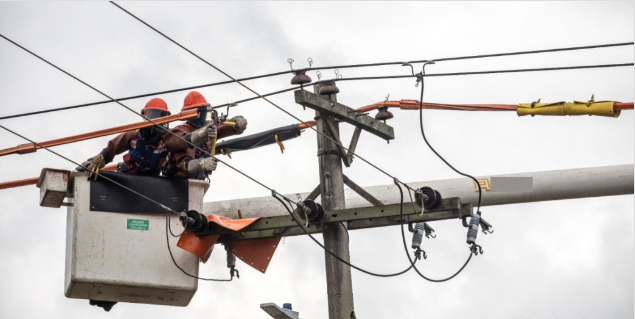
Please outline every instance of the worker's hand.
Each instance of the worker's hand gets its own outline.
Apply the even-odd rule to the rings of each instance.
[[[247,126],[247,120],[242,116],[236,116],[232,118],[231,117],[231,122],[235,122],[236,124],[236,126],[232,127],[236,130],[237,134],[241,134],[246,130]]]
[[[217,130],[216,125],[213,124],[215,123],[210,123],[193,132],[191,136],[191,140],[192,144],[197,145],[201,144],[209,139],[215,139],[217,136]]]
[[[90,158],[82,163],[75,169],[80,172],[89,171],[93,170],[96,165],[98,170],[104,167],[106,163],[104,159],[101,154],[99,154],[95,156],[91,158]]]
[[[210,158],[191,159],[187,164],[187,169],[188,173],[196,173],[206,171],[206,172],[210,172],[216,170],[217,165],[217,161],[215,158],[209,157]]]

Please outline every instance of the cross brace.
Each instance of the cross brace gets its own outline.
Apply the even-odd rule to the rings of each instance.
[[[312,223],[307,227],[308,233],[321,233],[324,223],[348,222],[348,229],[361,229],[396,225],[400,225],[400,203],[378,207],[369,207],[338,210],[325,212],[324,220],[317,223]],[[303,230],[298,226],[292,217],[287,215],[261,218],[239,232],[232,231],[213,224],[201,235],[224,235],[225,241],[236,241],[262,238],[296,236],[305,234]],[[415,211],[410,202],[403,202],[403,214],[408,217],[408,222],[434,221],[452,219],[457,219],[461,217],[468,217],[472,215],[472,204],[462,204],[459,198],[447,198],[442,200],[442,204],[434,210],[426,211],[423,215],[419,216],[420,211]],[[305,221],[300,218],[300,222],[304,225]]]
[[[332,115],[339,120],[361,128],[383,139],[389,140],[394,139],[394,131],[392,127],[369,116],[361,114],[357,111],[351,108],[337,102],[335,102],[304,90],[294,91],[296,104],[297,103],[320,112],[326,112]]]

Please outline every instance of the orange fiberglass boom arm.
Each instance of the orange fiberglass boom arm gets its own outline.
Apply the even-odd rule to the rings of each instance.
[[[34,177],[36,178],[31,178],[19,180],[8,182],[0,183],[0,190],[5,189],[24,186],[37,184],[39,177]],[[114,164],[113,165],[109,165],[104,167],[99,170],[103,171],[115,171],[117,170],[117,166],[118,165]]]
[[[61,145],[114,134],[148,127],[155,125],[151,122],[145,121],[125,125],[97,131],[67,137],[43,142],[38,143],[45,147],[49,147]],[[162,124],[174,121],[183,121],[196,118],[198,117],[198,110],[188,110],[177,114],[154,119],[154,122],[158,124]],[[23,144],[14,147],[0,150],[0,156],[12,154],[25,154],[34,152],[41,148],[38,144],[31,143]]]

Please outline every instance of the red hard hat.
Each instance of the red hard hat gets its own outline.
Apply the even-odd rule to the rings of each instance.
[[[210,105],[201,94],[196,91],[192,91],[185,97],[184,102],[184,104],[182,110],[183,111],[187,110],[188,109],[196,108],[202,106],[208,106]]]
[[[168,115],[172,115],[171,114],[169,110],[165,101],[160,98],[154,98],[147,102],[147,103],[143,109],[142,108],[141,114],[145,116],[146,110],[153,109],[160,110],[164,111],[168,113]]]

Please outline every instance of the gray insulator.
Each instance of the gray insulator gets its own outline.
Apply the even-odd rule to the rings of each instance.
[[[420,222],[415,224],[413,236],[412,243],[411,247],[414,249],[420,249],[421,247],[422,240],[424,233],[424,222]]]
[[[235,268],[236,262],[236,258],[228,244],[226,244],[225,247],[227,254],[227,267],[230,268]]]
[[[475,244],[478,233],[478,231],[480,220],[480,215],[477,213],[472,216],[469,223],[468,229],[467,238],[466,242],[469,244]]]

